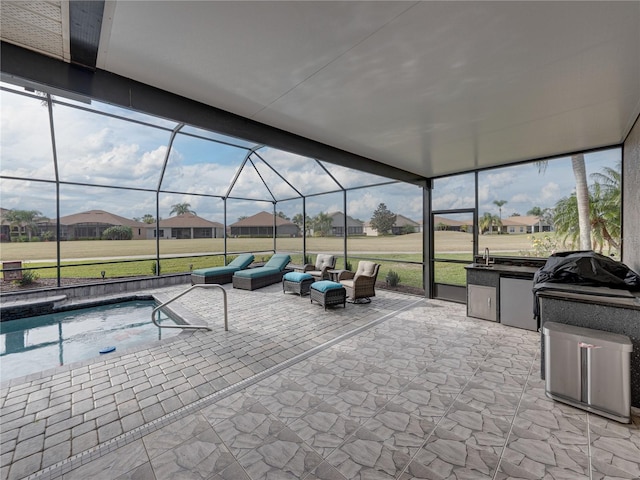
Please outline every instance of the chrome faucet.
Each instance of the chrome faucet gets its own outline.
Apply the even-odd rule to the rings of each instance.
[[[490,262],[490,255],[489,248],[487,247],[484,252],[483,257],[484,262],[485,260],[485,265],[488,266],[489,266]]]

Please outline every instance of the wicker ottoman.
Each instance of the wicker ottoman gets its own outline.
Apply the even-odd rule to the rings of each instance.
[[[326,280],[315,282],[310,286],[310,299],[312,304],[314,300],[324,306],[325,310],[329,306],[342,304],[344,309],[346,306],[346,289],[339,283]]]
[[[309,274],[297,272],[289,272],[284,275],[282,283],[283,289],[283,293],[292,292],[301,296],[309,293],[310,287],[314,280],[313,276]]]

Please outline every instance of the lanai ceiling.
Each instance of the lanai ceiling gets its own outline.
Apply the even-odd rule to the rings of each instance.
[[[78,2],[2,0],[2,40],[64,60],[111,72],[419,175],[429,177],[622,143],[640,112],[640,2],[396,2],[363,2],[136,1]]]

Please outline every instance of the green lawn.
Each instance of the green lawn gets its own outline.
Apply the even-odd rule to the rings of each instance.
[[[61,242],[61,277],[66,278],[101,278],[101,272],[105,271],[105,278],[115,278],[154,275],[156,240],[131,240],[127,241],[75,241]],[[355,270],[359,259],[373,259],[381,264],[378,280],[383,280],[391,269],[400,275],[400,285],[422,288],[422,266],[398,262],[422,262],[422,234],[410,234],[398,236],[368,237],[348,237],[347,244],[351,266]],[[178,257],[174,258],[161,258],[161,274],[184,273],[194,269],[223,265],[224,239],[195,239],[191,240],[161,240],[160,245],[161,257]],[[31,243],[2,243],[0,251],[0,260],[5,261],[21,260],[25,268],[35,268],[40,278],[55,278],[57,274],[56,266],[57,247],[55,242],[35,242]],[[472,262],[470,235],[462,232],[440,232],[436,233],[436,258]],[[531,240],[529,235],[497,235],[481,237],[481,245],[490,246],[492,255],[517,255],[530,249]],[[227,250],[235,252],[254,252],[257,261],[264,261],[270,257],[273,244],[272,238],[235,238],[227,240]],[[307,251],[312,260],[317,252],[326,252],[338,255],[337,268],[344,268],[344,239],[339,237],[315,237],[307,239]],[[463,264],[435,262],[435,277],[437,282],[464,286],[466,278]],[[293,263],[302,264],[302,238],[277,238],[277,251],[290,253]]]

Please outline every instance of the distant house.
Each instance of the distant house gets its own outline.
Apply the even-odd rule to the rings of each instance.
[[[48,226],[50,222],[46,217],[39,217],[34,218],[35,227],[32,231],[29,227],[31,226],[24,223],[18,224],[11,224],[6,217],[11,211],[10,209],[0,208],[0,242],[7,242],[14,241],[20,237],[27,237],[31,235],[36,236],[40,236],[44,232],[48,230]]]
[[[158,230],[160,238],[171,239],[189,239],[224,238],[224,225],[218,222],[211,221],[198,216],[192,213],[186,213],[180,215],[160,220]],[[147,238],[155,238],[155,224],[146,224],[147,228]]]
[[[391,233],[395,235],[403,234],[407,232],[407,227],[411,227],[414,233],[418,233],[422,231],[422,224],[418,222],[412,220],[400,214],[396,214],[396,220],[392,228]],[[366,222],[364,225],[364,231],[367,236],[379,236],[378,230],[372,227],[370,222]]]
[[[84,212],[60,217],[60,239],[65,240],[100,239],[104,231],[108,228],[115,226],[125,226],[132,228],[133,239],[145,239],[148,224],[129,219],[101,210],[92,210]],[[55,235],[56,231],[56,222],[52,221],[45,224],[40,225],[42,231],[49,230]]]
[[[542,217],[536,216],[512,216],[502,220],[502,227],[501,229],[502,233],[515,234],[529,234],[539,232],[549,232],[553,230],[553,226],[542,219]]]
[[[434,231],[440,231],[444,230],[449,231],[460,231],[471,232],[473,223],[472,220],[456,220],[436,215],[433,218],[433,227]]]
[[[290,221],[266,212],[261,212],[250,217],[245,218],[234,223],[229,226],[231,237],[264,237],[273,236],[274,220],[276,227],[276,235],[279,236],[293,237],[298,236],[300,232],[298,226]]]
[[[399,214],[396,214],[396,220],[392,228],[392,234],[396,235],[405,234],[410,229],[412,229],[412,232],[419,232],[421,227],[419,223]]]
[[[331,230],[331,234],[335,236],[344,236],[344,213],[338,211],[327,214],[332,218]],[[364,235],[364,223],[347,215],[347,235]]]

